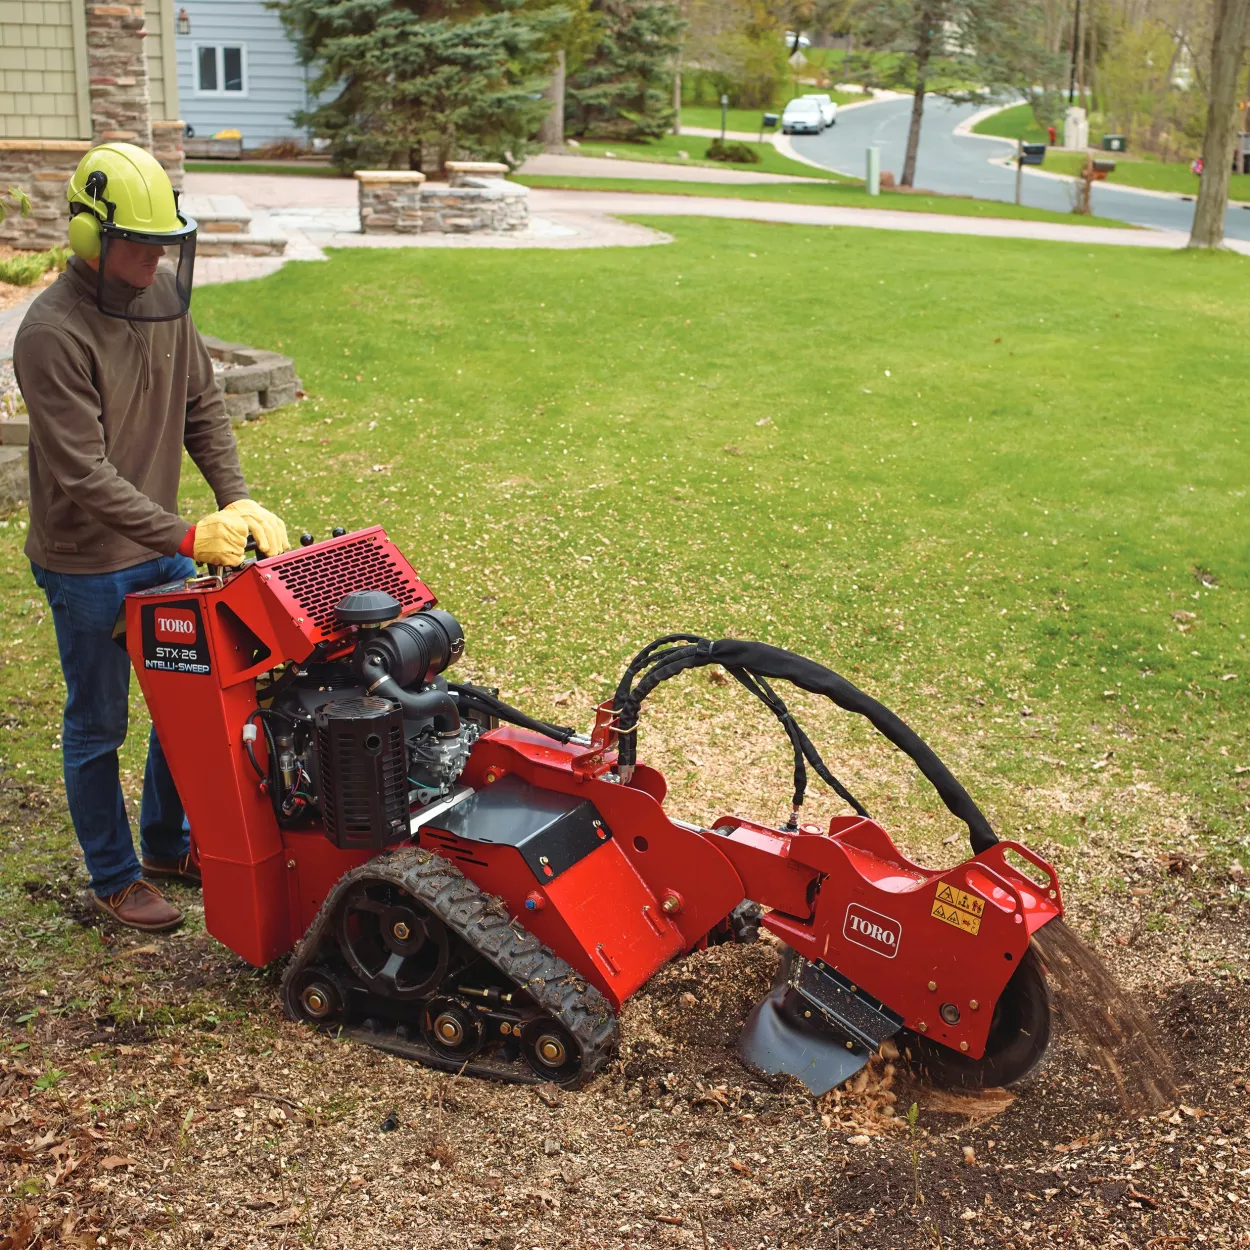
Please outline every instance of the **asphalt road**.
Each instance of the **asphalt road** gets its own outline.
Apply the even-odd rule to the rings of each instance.
[[[1014,153],[1014,143],[953,134],[955,126],[981,109],[979,105],[955,105],[931,96],[926,101],[915,180],[916,187],[948,194],[963,194],[985,199],[1014,201],[1016,171],[992,163],[993,159]],[[912,104],[910,99],[884,101],[841,111],[836,124],[819,136],[792,136],[794,150],[809,160],[851,175],[864,176],[865,149],[872,144],[881,150],[881,168],[901,176]],[[1149,227],[1189,233],[1194,204],[1171,198],[1141,194],[1104,184],[1094,184],[1091,206],[1095,214]],[[1030,173],[1026,166],[1021,197],[1026,205],[1065,212],[1072,208],[1072,184],[1054,178]],[[1229,209],[1225,233],[1232,238],[1250,240],[1250,211],[1235,207]]]

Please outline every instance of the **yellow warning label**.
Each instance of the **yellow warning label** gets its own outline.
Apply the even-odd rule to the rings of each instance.
[[[977,917],[981,916],[985,905],[983,900],[972,894],[954,888],[948,884],[942,884],[938,889],[936,896],[936,901],[956,907]]]
[[[938,898],[933,901],[931,912],[932,916],[964,931],[972,935],[978,935],[981,922],[980,916],[974,915],[969,912],[943,902]],[[959,895],[960,891],[951,891]]]

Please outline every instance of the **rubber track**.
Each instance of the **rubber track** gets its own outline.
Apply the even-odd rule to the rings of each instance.
[[[382,882],[398,886],[423,904],[451,930],[533,998],[540,1009],[560,1021],[578,1042],[583,1060],[576,1078],[564,1083],[572,1088],[587,1082],[615,1053],[619,1033],[617,1020],[604,996],[510,916],[499,899],[487,895],[446,859],[414,845],[383,854],[348,872],[337,882],[297,947],[283,977],[281,991],[285,1013],[293,1020],[301,1020],[293,999],[292,987],[296,977],[309,965],[315,963],[327,936],[335,947],[334,918],[341,897],[358,881]]]

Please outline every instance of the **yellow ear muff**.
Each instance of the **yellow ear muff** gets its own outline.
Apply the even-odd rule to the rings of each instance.
[[[74,254],[86,262],[98,259],[101,249],[101,223],[94,213],[88,210],[76,213],[71,217],[68,228],[68,239],[70,247]]]

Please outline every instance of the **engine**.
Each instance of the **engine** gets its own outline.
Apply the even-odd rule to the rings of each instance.
[[[367,590],[348,594],[334,610],[339,626],[355,631],[355,647],[329,658],[293,665],[261,695],[247,738],[255,742],[257,721],[265,736],[270,768],[263,775],[280,824],[291,828],[319,818],[328,839],[344,849],[382,848],[409,837],[410,811],[451,794],[478,736],[492,722],[478,710],[462,709],[442,674],[462,656],[465,636],[450,613],[430,607],[400,620],[401,604],[385,591]]]

